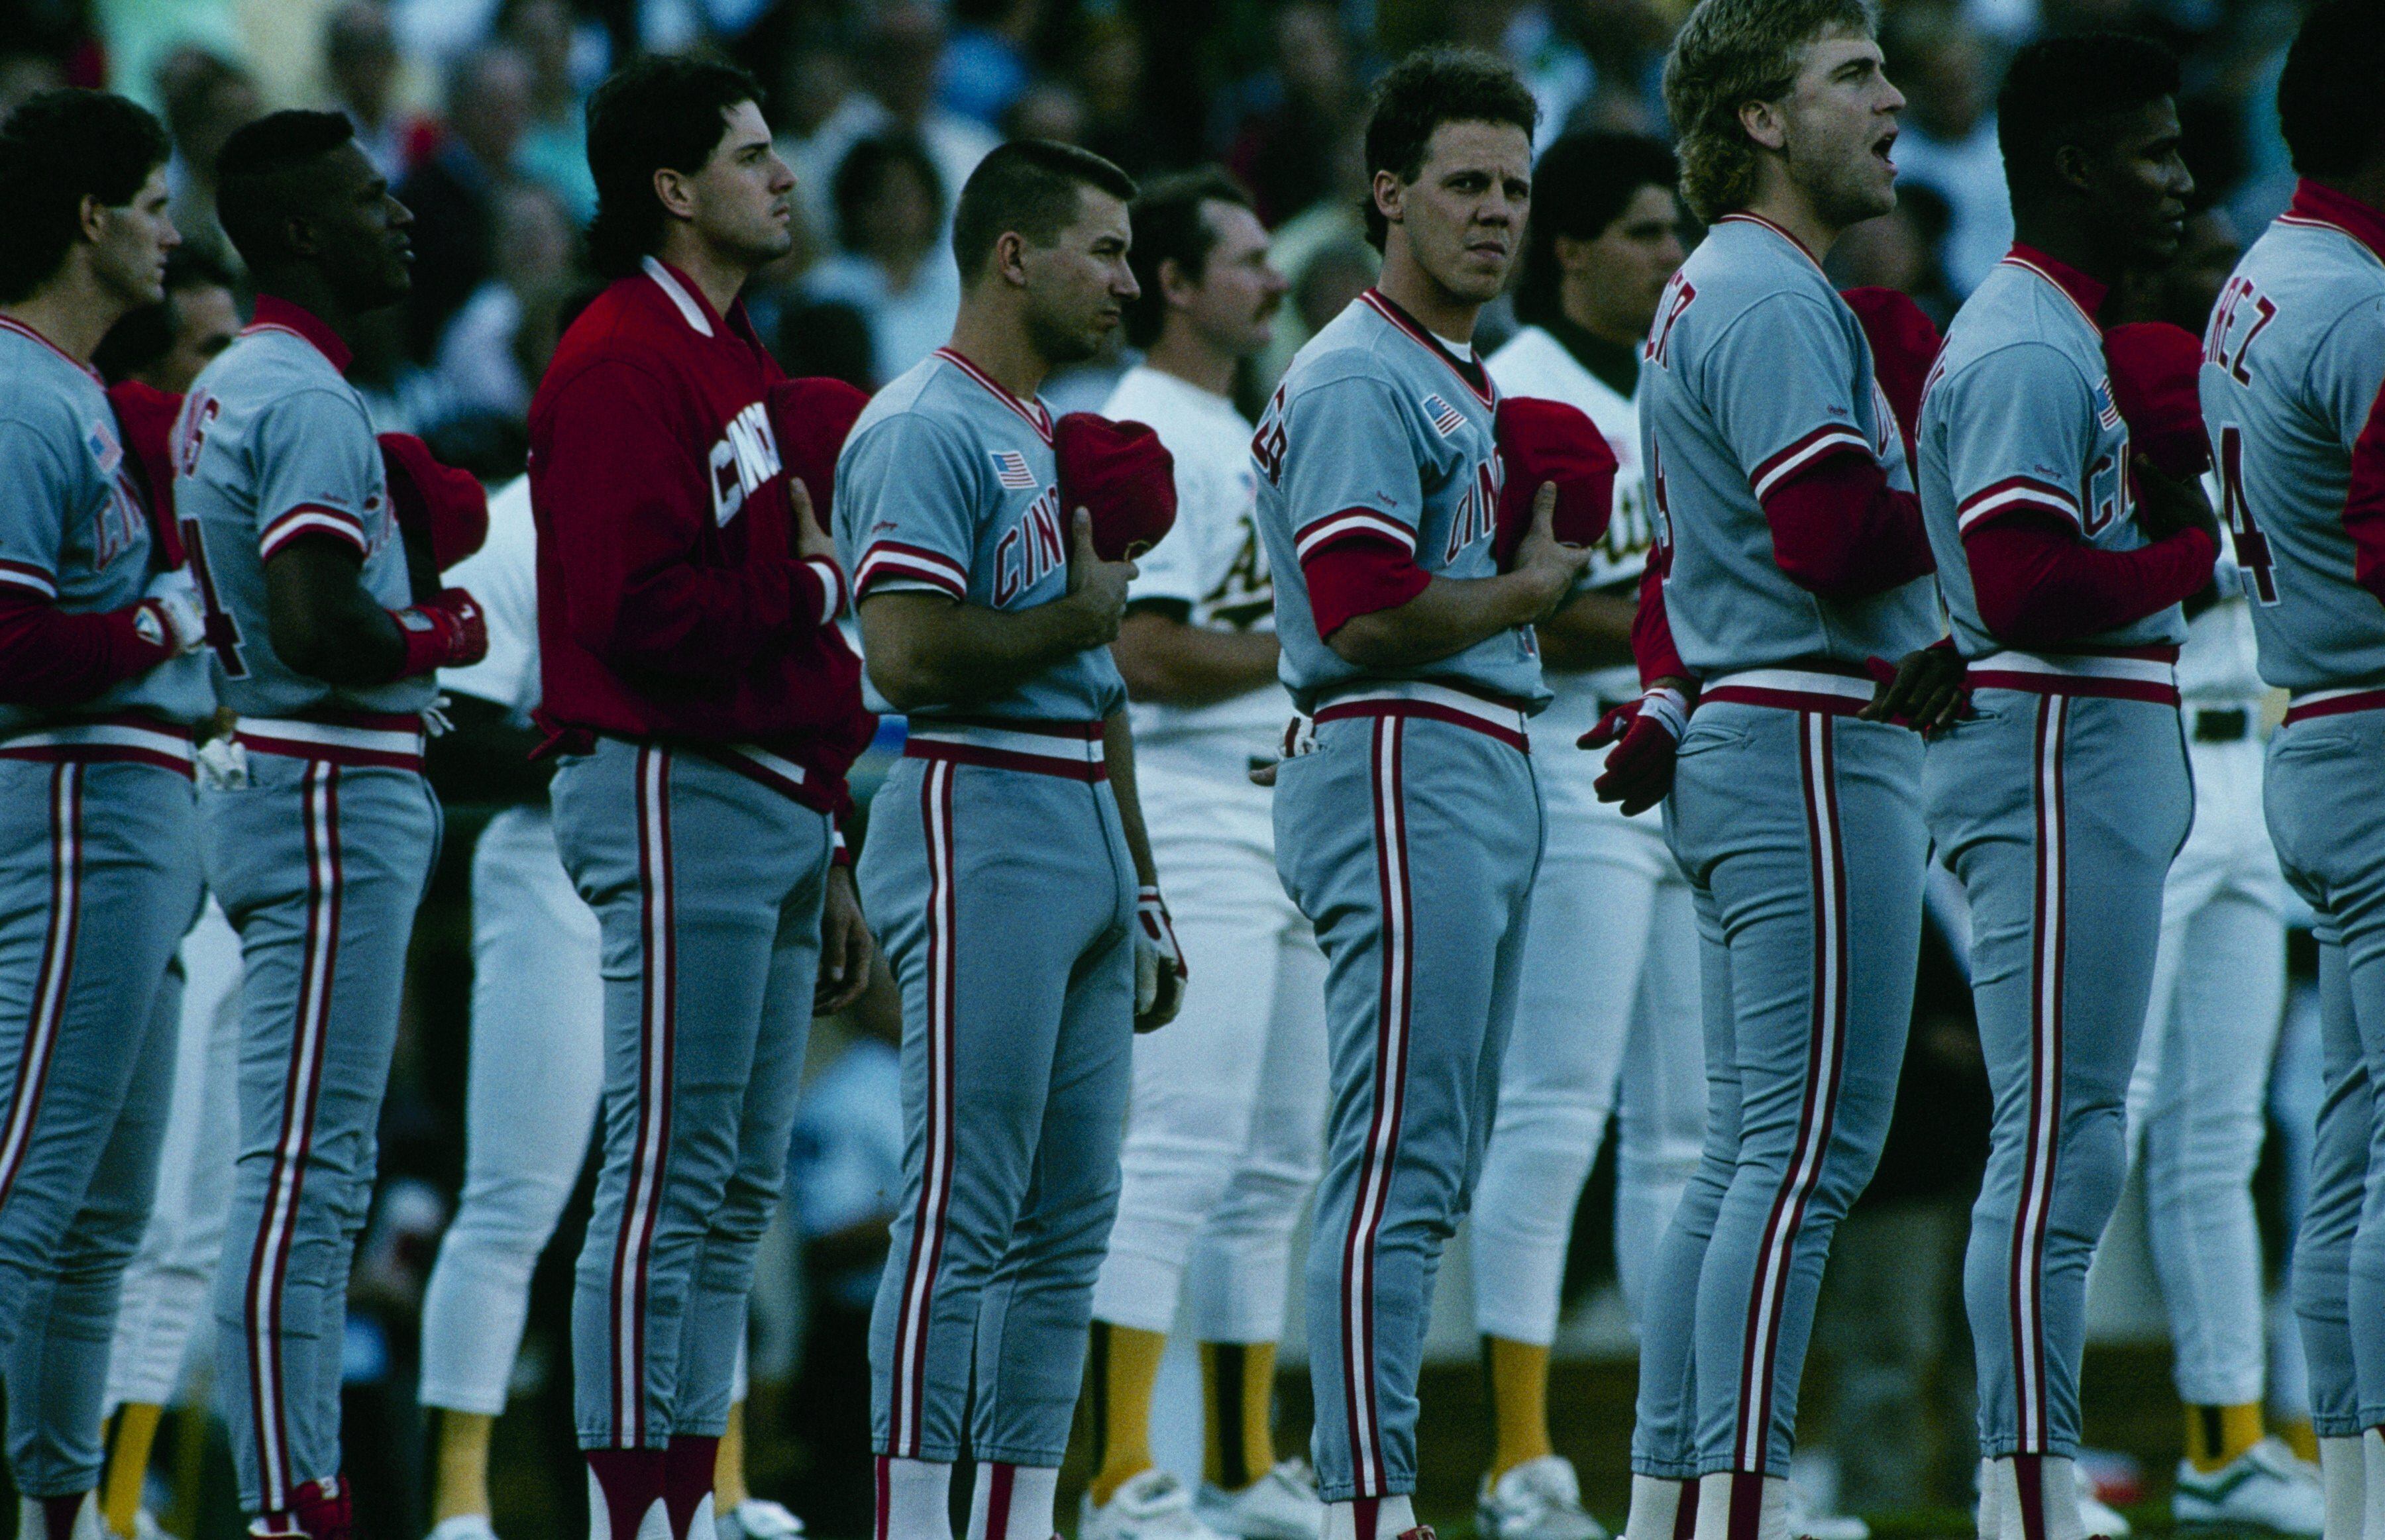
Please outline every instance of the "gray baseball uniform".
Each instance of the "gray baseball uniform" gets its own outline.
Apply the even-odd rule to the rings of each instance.
[[[863,900],[904,995],[905,1189],[871,1323],[873,1447],[894,1458],[1059,1466],[1066,1450],[1080,1376],[1093,1289],[1116,1208],[1122,1119],[1130,1094],[1136,873],[1105,771],[1103,720],[1124,705],[1123,684],[1105,647],[1086,651],[965,712],[929,707],[911,713],[905,755],[880,791],[857,874]],[[1069,532],[1059,499],[1048,408],[1013,396],[956,353],[942,349],[881,391],[858,420],[839,462],[836,539],[858,594],[912,589],[1000,611],[1029,609],[1065,593]]]
[[[2208,326],[2200,388],[2229,524],[2252,608],[2263,679],[2293,693],[2285,726],[2268,743],[2265,785],[2266,821],[2289,881],[2316,911],[2325,1085],[2308,1206],[2294,1254],[2295,1298],[2309,1368],[2314,1427],[2324,1436],[2350,1436],[2385,1422],[2385,1123],[2375,1099],[2385,1076],[2385,814],[2374,791],[2385,735],[2385,615],[2374,586],[2354,577],[2376,559],[2374,453],[2385,363],[2385,214],[2306,181],[2289,208],[2244,255]]]
[[[217,694],[236,714],[245,769],[203,782],[199,808],[206,880],[242,939],[243,1020],[239,1093],[242,1137],[216,1302],[223,1409],[247,1511],[286,1509],[294,1488],[338,1474],[341,1372],[349,1264],[369,1202],[377,1161],[376,1124],[394,1042],[406,947],[439,834],[440,812],[420,770],[423,711],[436,689],[428,677],[366,688],[334,686],[289,668],[272,646],[264,564],[293,539],[332,539],[357,552],[364,589],[386,609],[410,603],[407,566],[364,401],[343,377],[346,349],[313,317],[268,296],[255,323],[194,380],[176,426],[177,504],[208,613]]]
[[[1470,351],[1464,361],[1371,290],[1302,348],[1261,421],[1253,447],[1261,478],[1256,516],[1273,575],[1282,677],[1309,718],[1279,774],[1274,812],[1278,871],[1324,950],[1331,1085],[1328,1149],[1306,1275],[1318,1490],[1329,1502],[1412,1493],[1416,1478],[1416,1386],[1439,1254],[1470,1199],[1492,1123],[1542,839],[1542,805],[1523,725],[1548,699],[1530,627],[1515,627],[1420,669],[1367,670],[1341,658],[1317,633],[1304,559],[1350,534],[1393,542],[1426,572],[1460,579],[1489,577],[1501,470],[1492,431],[1496,392]],[[1418,894],[1465,895],[1419,918]]]
[[[1671,563],[1663,601],[1681,657],[1706,685],[1679,751],[1667,829],[1700,916],[1708,1094],[1705,1155],[1661,1245],[1648,1285],[1633,1468],[1675,1480],[1721,1472],[1786,1474],[1802,1365],[1824,1260],[1835,1224],[1870,1177],[1888,1125],[1910,1011],[1927,843],[1919,811],[1920,739],[1904,729],[1851,720],[1871,695],[1862,662],[1927,645],[1938,632],[1930,582],[1921,578],[1860,600],[1829,600],[1798,586],[1779,570],[1762,499],[1818,457],[1851,450],[1873,454],[1894,489],[1910,487],[1902,443],[1857,321],[1794,237],[1764,220],[1736,213],[1723,217],[1667,288],[1645,351],[1641,389],[1643,459]]]
[[[0,1375],[8,1407],[6,1449],[16,1486],[29,1497],[65,1497],[92,1489],[99,1472],[101,1400],[120,1282],[148,1214],[171,1074],[180,994],[168,967],[200,897],[190,725],[212,708],[202,663],[194,654],[167,660],[83,701],[0,712],[0,1065],[7,1098],[0,1136]],[[86,617],[135,605],[160,565],[149,515],[99,379],[29,328],[0,317],[0,593]]]

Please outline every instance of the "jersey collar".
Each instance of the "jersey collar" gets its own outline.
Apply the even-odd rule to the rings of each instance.
[[[1054,442],[1054,428],[1049,410],[1039,398],[1031,403],[1022,401],[955,349],[948,345],[936,350],[934,356],[954,366],[994,396],[1007,407],[1032,426],[1046,444]]]
[[[1810,249],[1800,238],[1785,227],[1767,217],[1747,210],[1736,210],[1719,216],[1715,223],[1744,222],[1758,226],[1772,232],[1787,242],[1819,271],[1821,266]]]
[[[326,323],[304,307],[276,295],[260,293],[256,299],[252,319],[241,334],[244,336],[270,330],[289,332],[314,346],[331,365],[343,377],[353,360],[351,349]]]
[[[691,329],[706,338],[714,337],[720,329],[716,314],[699,288],[678,269],[652,255],[643,258],[643,270],[669,301]]]
[[[2364,245],[2381,261],[2385,261],[2385,212],[2309,179],[2301,179],[2287,213],[2279,217],[2279,222],[2306,228],[2315,226],[2336,229]]]
[[[104,387],[104,379],[94,368],[69,354],[38,329],[12,317],[0,316],[0,330],[22,336],[41,345]]]
[[[1405,310],[1374,287],[1362,292],[1361,300],[1451,368],[1485,404],[1495,404],[1495,392],[1479,355],[1469,348],[1468,357],[1461,362],[1440,340]]]
[[[2109,289],[2079,270],[2024,243],[2017,242],[2002,262],[2027,269],[2055,287],[2078,308],[2090,328],[2101,335],[2101,328],[2096,317]]]

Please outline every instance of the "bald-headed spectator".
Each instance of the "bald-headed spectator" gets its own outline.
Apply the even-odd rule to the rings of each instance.
[[[533,71],[521,51],[508,44],[493,44],[466,53],[448,72],[444,102],[446,131],[436,151],[400,183],[397,196],[415,216],[412,289],[407,309],[407,346],[417,360],[431,360],[447,324],[492,272],[499,190],[515,176],[515,155],[531,119]]]
[[[109,331],[94,354],[93,365],[110,384],[130,379],[170,394],[184,394],[198,373],[233,341],[243,324],[228,273],[207,256],[186,246],[177,249],[168,259],[162,301],[125,314]]]

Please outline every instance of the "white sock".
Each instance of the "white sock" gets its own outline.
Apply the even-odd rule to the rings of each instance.
[[[1978,1477],[1979,1496],[1977,1509],[1976,1528],[1979,1540],[2000,1540],[2004,1515],[2003,1487],[1998,1479],[1995,1469],[1997,1461],[1982,1459],[1979,1463]]]
[[[608,1504],[602,1483],[592,1466],[586,1472],[591,1540],[612,1540],[613,1534]],[[658,1494],[652,1499],[635,1532],[635,1540],[673,1540],[667,1505],[663,1497]],[[259,1533],[252,1523],[252,1533]]]
[[[1728,1471],[1700,1476],[1697,1504],[1693,1523],[1693,1540],[1729,1540],[1729,1513],[1732,1476]]]
[[[2363,1540],[2365,1477],[2364,1439],[2355,1435],[2319,1438],[2319,1458],[2325,1509],[2322,1540]]]
[[[2042,1540],[2087,1540],[2079,1504],[2075,1460],[2057,1457],[2035,1457],[2038,1472]],[[2034,1540],[2021,1492],[2017,1458],[2008,1456],[1990,1461],[1983,1491],[1983,1514],[1992,1508],[2004,1540]]]
[[[2362,1534],[2365,1540],[2385,1540],[2385,1430],[2371,1427],[2361,1434],[2364,1459]]]
[[[979,1464],[972,1499],[968,1540],[1052,1540],[1055,1534],[1054,1503],[1058,1469],[995,1462]]]
[[[1359,1534],[1357,1515],[1360,1504],[1355,1501],[1326,1503],[1321,1540],[1393,1540],[1417,1526],[1411,1497],[1401,1494],[1374,1499],[1375,1521],[1373,1534]]]
[[[952,1540],[949,1509],[951,1463],[880,1457],[881,1509],[877,1517],[876,1540]]]
[[[1760,1479],[1745,1473],[1722,1472],[1701,1476],[1693,1534],[1695,1540],[1729,1540],[1731,1530],[1731,1507],[1734,1486],[1738,1482]],[[1791,1540],[1788,1517],[1789,1483],[1781,1476],[1762,1476],[1755,1540]]]
[[[1635,1473],[1631,1478],[1630,1497],[1623,1540],[1673,1540],[1684,1484],[1677,1479],[1651,1477]]]
[[[19,1540],[45,1540],[47,1533],[47,1504],[41,1499],[19,1496]],[[94,1492],[82,1495],[75,1512],[69,1533],[72,1540],[103,1540],[104,1534]]]
[[[2047,1540],[2085,1540],[2085,1529],[2079,1500],[2079,1486],[2076,1462],[2073,1459],[2047,1456],[2041,1459],[2041,1476],[2045,1509]]]

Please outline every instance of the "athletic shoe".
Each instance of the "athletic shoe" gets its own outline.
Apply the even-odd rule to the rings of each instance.
[[[1788,1483],[1785,1503],[1785,1517],[1790,1534],[1801,1540],[1871,1540],[1872,1531],[1867,1522],[1858,1516],[1819,1511],[1809,1506],[1806,1497],[1795,1482]]]
[[[1238,1492],[1229,1492],[1204,1480],[1193,1503],[1196,1517],[1206,1528],[1236,1540],[1319,1540],[1325,1509],[1317,1494],[1315,1475],[1305,1460],[1295,1458],[1280,1462],[1263,1478]]]
[[[2129,1521],[2116,1509],[2104,1502],[2088,1486],[2082,1474],[2076,1500],[2084,1534],[2103,1540],[2127,1540],[2133,1531]]]
[[[1609,1540],[1609,1534],[1581,1505],[1577,1472],[1569,1460],[1553,1454],[1529,1460],[1507,1471],[1494,1483],[1486,1474],[1479,1490],[1477,1534],[1480,1540]]]
[[[1138,1473],[1120,1485],[1106,1503],[1095,1507],[1089,1489],[1081,1498],[1078,1540],[1224,1540],[1220,1535],[1194,1515],[1192,1495],[1173,1473],[1155,1468]]]
[[[488,1515],[465,1514],[453,1516],[438,1522],[430,1533],[427,1540],[498,1540]],[[136,1534],[132,1540],[148,1540],[148,1536],[141,1535],[136,1522]]]
[[[2321,1486],[2303,1472],[2302,1464],[2279,1440],[2266,1437],[2234,1460],[2210,1473],[2196,1472],[2190,1462],[2180,1461],[2173,1498],[2173,1517],[2180,1526],[2217,1526],[2257,1529],[2286,1535],[2319,1535],[2326,1506]]]
[[[805,1533],[803,1521],[781,1504],[770,1500],[749,1497],[724,1513],[716,1513],[715,1522],[717,1540],[793,1540]]]

